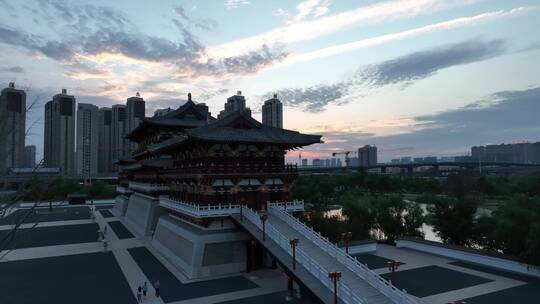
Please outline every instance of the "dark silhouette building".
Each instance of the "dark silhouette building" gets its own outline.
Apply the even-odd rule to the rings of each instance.
[[[55,168],[60,168],[63,175],[69,175],[71,176],[76,174],[75,151],[75,115],[76,101],[75,96],[67,95],[67,89],[62,89],[62,93],[54,96],[53,99],[45,104],[45,121],[44,144],[44,161],[46,167]]]
[[[24,166],[25,128],[26,112],[26,94],[23,90],[15,89],[15,83],[11,82],[8,87],[3,89],[0,96],[0,171],[4,171],[8,168],[18,168]]]

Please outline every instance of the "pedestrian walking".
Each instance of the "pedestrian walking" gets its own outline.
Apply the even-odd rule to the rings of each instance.
[[[107,234],[107,227],[109,226],[105,225],[103,230],[104,236]]]
[[[158,279],[154,284],[155,293],[156,297],[158,297],[159,299],[160,295],[160,283]]]
[[[142,303],[142,288],[140,285],[137,290],[137,299],[138,303]]]
[[[143,294],[144,298],[146,298],[148,290],[148,283],[145,281],[143,285]]]

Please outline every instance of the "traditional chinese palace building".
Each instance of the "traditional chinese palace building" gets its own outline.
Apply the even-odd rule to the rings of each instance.
[[[189,276],[193,278],[244,271],[246,267],[246,244],[250,238],[229,219],[230,214],[239,212],[241,204],[256,210],[263,210],[268,202],[285,202],[290,200],[289,187],[297,176],[296,166],[284,164],[286,151],[321,142],[321,136],[303,134],[295,131],[264,125],[251,117],[249,112],[243,111],[232,112],[218,119],[211,116],[206,105],[193,102],[189,93],[187,102],[179,108],[162,116],[146,118],[128,135],[129,140],[136,143],[138,147],[131,159],[124,159],[117,162],[120,168],[118,193],[115,210],[124,216],[127,224],[142,235],[152,237],[152,245]]]

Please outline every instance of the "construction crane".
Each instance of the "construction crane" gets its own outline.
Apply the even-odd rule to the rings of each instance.
[[[351,153],[356,153],[352,151],[343,151],[341,152],[336,152],[332,153],[332,156],[335,157],[337,155],[345,155],[345,163],[347,168],[348,168],[350,164],[350,160],[349,155]]]

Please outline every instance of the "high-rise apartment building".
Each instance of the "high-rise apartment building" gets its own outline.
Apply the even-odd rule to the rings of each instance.
[[[25,146],[24,151],[24,167],[27,168],[35,168],[36,166],[36,147],[35,145],[31,145],[29,146]]]
[[[111,155],[113,163],[127,156],[128,156],[129,146],[129,141],[125,137],[127,133],[127,120],[126,105],[112,105],[111,140]]]
[[[524,163],[532,163],[536,164],[540,163],[540,142],[533,143],[523,142],[517,142],[519,143],[481,146],[476,146],[471,148],[471,158],[473,161],[492,162],[501,162]]]
[[[75,110],[76,100],[74,96],[68,95],[66,89],[62,89],[62,93],[54,96],[53,99],[45,104],[45,121],[44,144],[44,158],[46,167],[55,167],[60,168],[63,175],[76,175],[75,164]]]
[[[107,174],[113,172],[112,159],[112,143],[111,139],[112,113],[112,109],[107,107],[99,108],[98,115],[98,174]]]
[[[246,103],[244,95],[243,97],[241,91],[238,91],[237,94],[227,98],[227,102],[224,105],[224,110],[220,111],[219,116],[218,114],[218,119],[226,116],[233,113],[238,112],[245,112],[249,114],[251,117],[251,112],[250,108],[246,108]]]
[[[320,159],[313,159],[312,162],[312,166],[315,167],[323,167],[324,165],[324,160]]]
[[[143,98],[142,99],[137,91],[136,96],[128,98],[126,104],[126,134],[130,132],[138,126],[141,121],[145,116],[145,102]],[[128,155],[131,155],[132,152],[136,150],[138,144],[128,141]]]
[[[283,128],[283,106],[280,100],[278,99],[276,94],[274,94],[273,98],[269,99],[265,101],[262,107],[262,124],[266,125],[279,128]]]
[[[15,89],[15,85],[12,81],[8,87],[1,91],[0,100],[0,171],[4,171],[8,168],[24,167],[25,126],[26,114],[26,93],[22,90]]]
[[[77,175],[83,177],[93,177],[97,175],[98,171],[98,149],[99,145],[98,140],[98,122],[99,124],[98,116],[99,110],[95,105],[83,103],[79,103],[77,107],[77,128],[76,147],[77,169]]]
[[[365,146],[358,149],[358,160],[359,166],[363,167],[368,166],[372,166],[377,164],[377,147],[375,146],[365,145]]]

